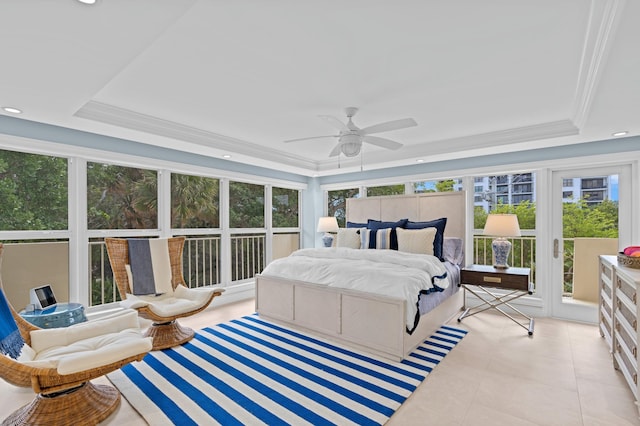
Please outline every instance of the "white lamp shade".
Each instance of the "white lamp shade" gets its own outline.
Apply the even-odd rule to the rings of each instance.
[[[339,228],[336,217],[320,217],[318,223],[317,232],[338,232]]]
[[[522,235],[519,227],[518,219],[515,214],[489,214],[484,229],[483,234],[486,235],[500,237],[517,237]]]

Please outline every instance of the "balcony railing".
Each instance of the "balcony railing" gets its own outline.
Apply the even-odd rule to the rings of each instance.
[[[221,238],[218,234],[214,236],[188,236],[183,253],[183,272],[186,285],[190,288],[197,288],[221,283]],[[251,279],[264,268],[266,260],[265,249],[265,234],[240,234],[231,236],[231,282],[239,282]],[[90,306],[93,306],[120,301],[121,299],[114,281],[104,241],[91,241],[89,255],[90,279]]]
[[[531,279],[535,284],[535,268],[536,240],[534,235],[525,235],[518,238],[511,238],[507,239],[512,243],[512,248],[507,262],[510,266],[517,267],[526,267],[531,268]],[[491,265],[493,264],[491,244],[494,238],[487,236],[477,234],[474,235],[473,254],[473,264]],[[476,229],[476,233],[482,232]]]
[[[257,235],[231,235],[231,249],[232,281],[241,281],[254,278],[253,277],[264,269],[266,259],[265,252],[265,234],[259,234]]]
[[[572,299],[597,303],[598,296],[597,289],[597,270],[592,270],[596,264],[596,259],[590,262],[591,257],[585,258],[585,253],[590,257],[592,253],[607,254],[615,253],[617,249],[617,239],[605,238],[563,238],[563,287],[562,296],[566,299]],[[535,266],[536,252],[536,241],[534,235],[526,235],[519,238],[509,239],[513,245],[508,262],[510,266],[531,268],[532,279],[535,284],[536,270]],[[491,237],[486,237],[482,235],[474,235],[474,244],[473,263],[491,265],[492,261]],[[577,253],[576,246],[579,242],[582,254]]]

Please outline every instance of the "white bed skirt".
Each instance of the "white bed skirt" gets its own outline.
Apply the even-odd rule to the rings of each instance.
[[[397,298],[391,298],[358,291],[323,286],[299,281],[264,275],[256,275],[256,310],[261,317],[295,327],[393,360],[403,359],[445,322],[458,313],[463,305],[463,292],[457,291],[428,313],[421,316],[418,326],[410,336],[406,331],[405,300]]]

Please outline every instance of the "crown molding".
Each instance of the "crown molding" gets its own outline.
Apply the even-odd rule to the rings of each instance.
[[[549,122],[486,133],[426,142],[413,145],[407,145],[395,152],[386,150],[378,150],[364,154],[364,165],[370,169],[381,163],[398,161],[423,157],[427,163],[430,157],[439,154],[453,154],[485,148],[494,148],[506,145],[575,135],[580,132],[571,120],[566,119],[553,122]],[[348,169],[360,166],[360,156],[341,161],[341,167]],[[325,161],[319,162],[319,169],[323,171],[335,166],[336,160]]]
[[[96,101],[89,101],[76,112],[73,116],[146,133],[192,143],[211,148],[273,162],[279,164],[312,170],[317,170],[318,166],[317,162],[283,151],[271,149],[264,146],[185,125],[175,122],[144,114]]]
[[[624,10],[626,0],[592,0],[578,78],[572,113],[573,121],[578,128],[583,128],[590,112],[597,87],[606,64],[606,60],[609,53]]]

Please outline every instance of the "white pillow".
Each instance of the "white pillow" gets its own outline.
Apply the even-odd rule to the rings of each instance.
[[[350,248],[359,249],[361,244],[359,231],[367,228],[340,228],[337,235],[336,247],[343,247]]]
[[[396,228],[398,243],[398,251],[410,253],[434,255],[433,245],[437,230],[434,226],[429,228],[419,229],[410,229]]]

